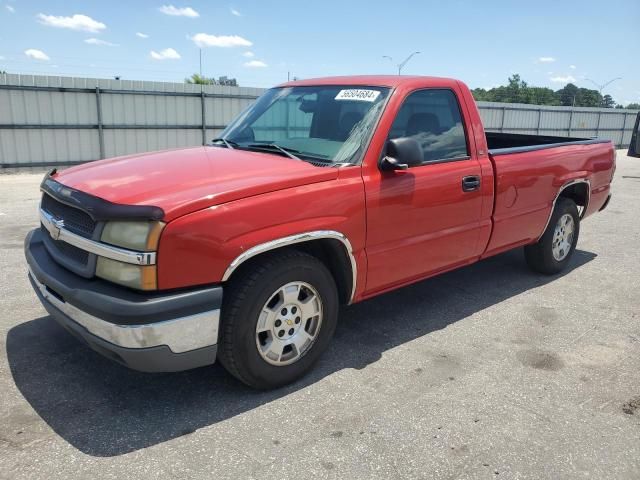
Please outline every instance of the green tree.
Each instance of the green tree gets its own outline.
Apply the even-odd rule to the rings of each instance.
[[[508,78],[507,85],[492,88],[488,90],[480,88],[474,89],[472,92],[476,100],[481,101],[534,104],[545,105],[560,105],[559,100],[555,92],[549,88],[541,87],[530,87],[527,82],[523,81],[519,74],[515,74]]]
[[[528,95],[528,84],[522,80],[519,74],[515,74],[508,78],[508,84],[506,88],[506,97],[512,99],[508,101],[518,103],[528,103],[526,102]]]
[[[525,93],[527,99],[523,103],[533,104],[540,105],[551,105],[553,106],[561,104],[559,96],[552,89],[543,87],[528,87]]]
[[[640,103],[630,103],[624,108],[629,109],[640,110]]]
[[[530,103],[529,94],[529,88],[526,82],[522,80],[519,74],[515,74],[508,78],[508,85],[497,87],[487,90],[479,88],[472,91],[475,99],[481,101],[503,102],[510,103]]]
[[[569,83],[555,93],[559,96],[560,105],[567,106],[574,106],[576,98],[578,94],[579,89],[575,84]]]
[[[477,88],[472,90],[472,92],[473,96],[476,101],[488,101],[487,90],[482,88]]]
[[[238,86],[238,81],[234,78],[230,78],[226,76],[221,76],[216,79],[212,77],[209,78],[195,73],[190,77],[185,79],[185,83],[191,84],[210,85]]]
[[[577,94],[575,106],[588,107],[601,107],[603,99],[600,93],[596,90],[589,89],[583,88],[579,88]]]
[[[238,86],[237,80],[234,78],[230,78],[226,76],[220,76],[217,81],[218,86],[219,85],[230,86]]]
[[[613,108],[617,104],[609,94],[603,96],[601,105],[606,108]]]
[[[596,90],[578,87],[574,84],[570,83],[566,85],[560,90],[554,91],[548,88],[531,86],[521,79],[520,74],[515,74],[508,78],[507,85],[487,89],[477,88],[472,91],[474,98],[478,101],[483,101],[545,105],[556,105],[590,107],[597,107],[606,106],[611,109],[615,106],[615,102],[611,96],[603,96]]]
[[[200,75],[196,73],[195,73],[189,78],[185,78],[185,83],[191,84],[206,85],[214,85],[217,83],[216,82],[215,78],[208,78]]]

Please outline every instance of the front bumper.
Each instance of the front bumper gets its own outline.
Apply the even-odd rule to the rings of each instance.
[[[151,372],[181,371],[214,363],[216,358],[219,321],[222,298],[222,287],[208,287],[173,293],[149,293],[135,292],[98,279],[86,279],[74,274],[57,264],[46,250],[40,230],[34,230],[28,234],[25,240],[25,254],[29,268],[29,277],[36,293],[47,311],[68,331],[85,342],[96,351],[135,370]]]

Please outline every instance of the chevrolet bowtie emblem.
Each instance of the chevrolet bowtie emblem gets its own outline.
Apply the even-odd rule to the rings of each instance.
[[[52,223],[53,228],[51,232],[51,236],[53,240],[58,240],[60,236],[61,229],[64,228],[64,220],[62,219],[54,219]]]

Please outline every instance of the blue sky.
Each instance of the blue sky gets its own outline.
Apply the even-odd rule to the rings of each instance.
[[[208,76],[226,75],[236,77],[241,85],[266,87],[285,81],[288,73],[304,78],[329,75],[377,73],[396,73],[393,63],[382,56],[389,55],[399,62],[413,51],[421,51],[406,66],[402,73],[458,77],[472,87],[488,87],[504,84],[511,73],[518,73],[530,84],[558,89],[571,80],[580,86],[593,87],[584,77],[603,83],[613,77],[624,77],[604,90],[620,103],[640,102],[640,0],[580,1],[538,0],[534,2],[452,0],[448,1],[290,1],[208,0],[204,1],[150,0],[110,1],[0,0],[0,69],[13,73],[35,73],[109,78],[118,75],[125,79],[179,81],[198,70],[199,46],[203,52],[203,73]]]

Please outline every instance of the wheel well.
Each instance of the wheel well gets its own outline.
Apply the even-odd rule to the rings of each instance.
[[[291,247],[305,252],[316,257],[325,264],[333,276],[337,286],[341,304],[347,304],[351,299],[352,285],[353,279],[351,262],[345,247],[340,241],[332,239],[320,239],[298,244]]]
[[[338,240],[327,238],[312,240],[300,243],[281,247],[266,251],[249,259],[241,264],[236,271],[231,274],[229,280],[235,276],[238,271],[250,268],[266,256],[287,249],[295,249],[306,253],[315,257],[319,260],[328,268],[336,283],[341,304],[346,304],[350,303],[353,284],[353,275],[351,262],[349,254],[344,244]]]
[[[578,182],[580,183],[575,183],[563,189],[559,196],[560,197],[568,198],[572,200],[579,206],[583,207],[583,209],[588,206],[589,196],[589,187],[587,183],[583,182]]]

